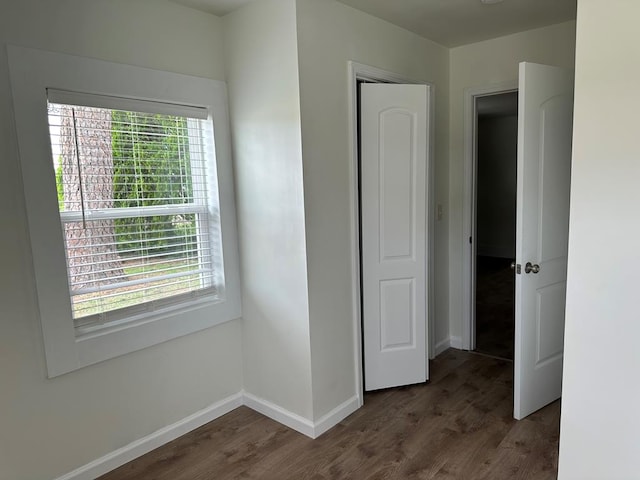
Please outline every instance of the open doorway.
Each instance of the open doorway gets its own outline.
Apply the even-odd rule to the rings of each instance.
[[[518,123],[518,95],[516,91],[476,97],[476,139],[476,224],[475,275],[475,351],[481,353],[510,360],[514,359],[515,291],[515,276],[510,264],[515,260],[516,241],[517,151]]]
[[[484,296],[476,287],[477,253],[483,253],[477,222],[478,148],[478,101],[484,97],[507,98],[496,95],[517,91],[517,127],[516,180],[515,271],[506,275],[515,277],[515,293],[513,354],[514,374],[514,418],[521,419],[560,397],[562,381],[563,340],[571,159],[573,75],[570,70],[544,65],[522,62],[519,66],[519,81],[470,89],[465,92],[465,182],[463,216],[468,243],[463,246],[463,314],[462,349],[476,351],[476,295]],[[495,173],[491,178],[491,189],[497,190]],[[489,289],[492,296],[496,289]],[[489,251],[494,258],[498,255]]]

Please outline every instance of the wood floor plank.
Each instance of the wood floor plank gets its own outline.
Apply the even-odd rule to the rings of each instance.
[[[560,406],[557,402],[519,422],[512,418],[513,394],[513,363],[455,350],[449,350],[431,362],[431,382],[424,384],[367,393],[364,406],[318,439],[312,440],[245,407],[240,408],[182,437],[103,476],[100,480],[221,480],[229,479],[295,480],[365,479],[370,480],[395,479],[488,480],[512,479],[547,480],[556,479]]]
[[[555,479],[557,474],[557,449],[550,449],[549,445],[557,445],[558,439],[556,433],[551,431],[542,424],[525,419],[519,422],[514,422],[513,426],[495,451],[483,464],[477,474],[478,480],[487,480],[494,479],[497,472],[502,472],[510,478],[525,480],[546,480]]]

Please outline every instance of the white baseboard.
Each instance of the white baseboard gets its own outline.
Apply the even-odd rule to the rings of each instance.
[[[450,338],[450,347],[456,349],[463,349],[462,337],[452,336]]]
[[[451,347],[451,339],[447,337],[443,340],[439,342],[435,345],[435,348],[434,357],[439,355],[449,348]]]
[[[205,408],[193,414],[114,451],[56,479],[57,480],[92,480],[117,468],[132,460],[141,456],[193,430],[233,410],[243,404],[242,392],[228,397]]]
[[[240,406],[244,405],[311,438],[316,438],[337,424],[360,407],[358,396],[352,397],[322,417],[316,422],[311,421],[270,402],[245,392],[240,392],[207,407],[181,420],[163,428],[93,461],[71,472],[57,478],[54,480],[92,480],[117,468],[235,409]]]
[[[313,439],[321,435],[337,424],[349,415],[359,408],[358,396],[354,396],[341,404],[315,422],[287,410],[266,400],[245,392],[244,395],[244,405],[268,417],[277,422],[287,426]]]
[[[439,342],[435,346],[435,356],[439,355],[449,348],[459,349],[463,349],[462,342],[462,338],[455,336],[451,336]]]
[[[243,392],[244,405],[260,413],[309,437],[314,438],[314,424],[308,419],[287,410],[275,404],[246,392]]]
[[[353,396],[353,397],[344,402],[320,418],[318,421],[314,422],[314,434],[313,438],[316,438],[324,433],[336,425],[341,421],[354,412],[361,406],[357,396]]]

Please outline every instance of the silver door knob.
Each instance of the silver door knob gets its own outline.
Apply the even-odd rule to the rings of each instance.
[[[510,269],[515,270],[516,266],[516,262],[514,261],[513,260],[510,264]]]
[[[530,274],[528,273],[532,273],[536,274],[539,273],[540,269],[540,266],[537,264],[532,264],[531,262],[527,262],[527,264],[525,266],[525,273]]]

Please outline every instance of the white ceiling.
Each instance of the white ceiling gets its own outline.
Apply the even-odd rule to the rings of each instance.
[[[344,3],[400,26],[443,45],[450,47],[457,46],[574,19],[576,15],[576,0],[506,0],[502,3],[484,5],[478,0],[339,0]]]
[[[501,3],[483,5],[480,0],[337,0],[342,3],[381,18],[445,46],[452,47],[484,40],[522,31],[575,19],[576,13],[576,0],[505,0]],[[230,12],[249,2],[262,0],[173,0],[173,1],[220,16]]]
[[[176,3],[182,4],[217,16],[223,16],[253,1],[253,0],[170,0]],[[261,0],[255,0],[256,2]]]

